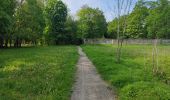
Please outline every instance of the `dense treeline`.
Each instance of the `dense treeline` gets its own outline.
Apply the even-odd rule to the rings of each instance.
[[[145,0],[139,0],[136,4],[132,12],[128,15],[121,16],[120,21],[120,22],[122,26],[124,22],[123,17],[126,16],[127,18],[126,22],[127,24],[126,28],[127,27],[125,35],[124,39],[125,38],[152,38],[150,39],[159,38],[163,38],[170,39],[170,1],[166,0],[149,1]],[[108,23],[108,28],[107,37],[110,38],[116,38],[117,36],[117,18],[114,19],[114,20]],[[120,26],[120,31],[122,32],[123,30]]]
[[[20,47],[23,45],[41,45],[46,44],[50,45],[63,44],[79,44],[83,43],[84,38],[117,38],[117,23],[118,19],[116,18],[112,21],[107,23],[104,15],[102,11],[97,8],[91,8],[86,5],[84,6],[78,11],[76,19],[70,15],[69,15],[67,6],[60,0],[1,0],[0,7],[0,48],[12,46],[16,47]],[[124,32],[123,31],[124,16],[127,18],[126,31],[123,38],[170,38],[170,1],[166,0],[148,1],[143,0],[139,0],[136,4],[133,10],[130,14],[126,15],[121,16],[120,21],[120,33]]]
[[[16,47],[20,47],[23,45],[33,45],[54,44],[78,44],[82,42],[81,39],[83,37],[80,37],[76,36],[77,30],[77,21],[74,20],[74,18],[68,15],[68,10],[66,5],[60,0],[1,0],[0,7],[0,48],[5,47],[12,47],[12,46]]]
[[[0,8],[0,47],[8,47],[10,44],[10,48],[12,46],[17,47],[21,47],[21,44],[25,43],[36,44],[41,38],[43,34],[43,31],[45,26],[43,12],[43,2],[42,2],[39,0],[19,0],[21,1],[15,0],[1,0]]]
[[[8,38],[10,38],[10,41],[12,37],[12,33],[11,31],[12,29],[12,25],[14,21],[14,17],[13,16],[15,12],[16,2],[15,0],[0,0],[1,4],[0,2],[0,47],[3,47],[3,45],[7,46]],[[11,44],[11,40],[10,42]]]

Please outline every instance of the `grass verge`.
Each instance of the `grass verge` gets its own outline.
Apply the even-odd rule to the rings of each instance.
[[[160,46],[158,47],[159,53],[159,72],[161,73],[153,74],[152,69],[152,46],[150,45],[127,45],[123,47],[122,52],[123,52],[121,56],[121,62],[120,64],[116,63],[115,55],[116,47],[117,46],[107,45],[83,45],[82,47],[85,52],[87,55],[92,61],[101,75],[104,80],[105,80],[113,86],[117,88],[118,95],[120,100],[170,100],[170,66],[169,68],[170,62],[170,55],[169,57],[170,53],[170,47],[168,46]]]

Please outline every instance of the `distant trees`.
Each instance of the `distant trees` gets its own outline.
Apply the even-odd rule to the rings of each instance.
[[[166,0],[148,1],[143,0],[139,0],[136,4],[133,10],[130,14],[126,15],[122,15],[120,18],[120,25],[123,25],[123,16],[127,16],[127,24],[126,35],[125,33],[126,38],[152,38],[152,39],[157,37],[158,38],[165,38],[170,39],[170,29],[169,31],[170,25],[170,1]],[[114,20],[108,23],[108,31],[106,37],[109,38],[114,38],[116,37],[117,23],[117,18],[114,19]],[[120,29],[120,34],[122,34],[122,29]]]
[[[60,0],[5,0],[7,1],[1,0],[0,7],[0,48],[9,46],[20,47],[24,44],[29,44],[33,45],[42,44],[77,44],[82,43],[81,37],[77,34],[77,22],[73,17],[69,16],[68,15],[68,10],[66,5]]]
[[[65,42],[66,40],[67,44],[71,44],[69,43],[74,44],[78,44],[76,45],[81,44],[83,43],[83,38],[82,40],[81,34],[78,33],[78,21],[74,19],[74,17],[69,15],[67,18],[67,20],[65,24],[65,29],[66,35]]]
[[[21,45],[24,41],[25,44],[26,42],[31,43],[36,45],[38,41],[40,41],[42,37],[45,25],[44,20],[43,11],[40,4],[42,3],[35,0],[25,0],[22,4],[18,6],[17,10],[14,15],[15,19],[13,39],[14,41],[14,46],[17,47],[21,47]]]
[[[150,14],[147,18],[147,23],[148,37],[151,38],[170,38],[170,1],[166,0],[159,0],[156,2],[151,2],[149,7],[150,11],[149,9]]]
[[[122,13],[128,11],[128,5],[125,5],[126,1],[130,3],[131,0],[124,1],[122,0],[120,7],[125,6],[120,15],[119,18],[116,18],[112,21],[107,23],[104,15],[102,11],[97,8],[91,8],[85,5],[78,11],[76,19],[68,14],[68,9],[66,5],[60,0],[1,0],[0,7],[0,48],[5,47],[12,46],[17,47],[21,47],[22,44],[29,44],[33,45],[42,44],[79,44],[83,43],[83,38],[117,38],[118,36],[117,31],[118,27],[117,23],[119,22],[119,38],[170,38],[170,1],[166,0],[148,1],[143,0],[139,0],[136,4],[133,10],[129,13]]]
[[[139,0],[135,6],[132,12],[128,17],[127,30],[126,35],[131,38],[147,38],[147,30],[146,19],[149,14],[148,9],[146,5],[146,1],[145,3],[144,0]]]
[[[14,20],[14,17],[13,16],[15,12],[16,4],[16,0],[0,0],[0,48],[4,47],[5,45],[7,48],[7,43],[8,45],[9,39],[13,38],[11,36],[12,27],[12,24]]]
[[[48,0],[48,1],[47,5],[45,9],[46,21],[46,26],[45,30],[46,38],[48,44],[81,44],[82,42],[82,40],[80,36],[78,36],[77,31],[77,22],[72,16],[68,15],[68,10],[66,5],[60,0]]]
[[[111,38],[116,39],[117,35],[117,18],[113,20],[114,21],[108,22],[107,30],[107,33],[105,35],[106,38]]]
[[[61,1],[59,0],[48,0],[48,5],[47,3],[46,10],[47,18],[49,22],[47,22],[47,26],[49,30],[48,29],[49,34],[49,38],[51,43],[54,44],[64,44],[65,40],[64,42],[65,38],[65,25],[67,18],[67,11],[68,13],[66,5]]]
[[[107,25],[105,17],[103,14],[103,12],[98,9],[99,8],[94,9],[87,6],[83,6],[81,10],[79,11],[77,15],[78,15],[78,28],[79,32],[82,36],[84,38],[100,38],[104,37],[104,35],[107,31]]]
[[[118,35],[123,36],[125,39],[125,36],[127,36],[127,32],[125,35],[124,33],[124,37],[123,34],[124,20],[125,16],[127,17],[129,16],[125,15],[123,16],[120,16],[119,20],[118,18],[116,18],[112,21],[108,23],[107,30],[108,28],[107,33],[105,36],[107,38],[112,38],[116,39],[117,37],[117,33],[118,27],[117,23],[118,25],[118,19],[120,24],[119,28],[120,34]],[[126,21],[129,21],[127,19],[126,17]]]
[[[144,0],[139,0],[136,4],[132,12],[131,13],[127,13],[120,16],[119,21],[120,25],[119,29],[120,27],[120,35],[123,34],[123,28],[121,27],[124,27],[124,18],[126,18],[126,29],[124,33],[124,38],[147,38],[147,30],[146,19],[149,14],[148,9],[146,5],[146,1],[145,3]],[[118,19],[119,18],[115,18],[113,21],[109,22],[108,27],[108,34],[114,34],[114,38],[118,36],[115,35],[117,35],[117,31],[118,25],[117,27]],[[111,37],[110,35],[109,37]]]
[[[44,23],[43,9],[42,7],[43,3],[39,0],[19,0],[21,1],[15,0],[2,0],[0,4],[1,9],[0,14],[0,27],[1,25],[0,34],[0,47],[8,47],[8,45],[12,46],[12,43],[14,47],[21,47],[21,44],[29,42],[27,43],[37,44],[41,39],[45,24]]]

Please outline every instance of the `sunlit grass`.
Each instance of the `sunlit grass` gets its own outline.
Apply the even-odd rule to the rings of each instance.
[[[152,63],[152,45],[124,45],[122,49],[121,62],[120,64],[116,63],[116,57],[115,53],[116,49],[116,45],[86,45],[82,46],[84,50],[95,65],[98,71],[101,75],[104,80],[105,80],[114,87],[116,87],[120,100],[170,100],[170,52],[170,47],[168,46],[158,46],[158,61],[159,73],[154,74],[152,70],[153,70]]]
[[[54,47],[44,47],[30,48],[8,49],[1,49],[0,52],[0,100],[66,100],[70,97],[72,84],[73,83],[74,75],[76,67],[75,67],[78,57],[77,51],[76,47],[72,46],[58,46]]]

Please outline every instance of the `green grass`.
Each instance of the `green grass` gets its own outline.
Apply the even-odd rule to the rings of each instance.
[[[75,68],[76,61],[77,63],[78,56],[76,47],[72,46],[58,46],[54,47],[45,47],[29,48],[7,49],[1,49],[0,52],[0,100],[68,100],[70,96],[71,92],[72,85],[74,80],[74,75],[76,67]]]
[[[101,75],[103,79],[107,81],[110,85],[116,88],[117,93],[120,100],[170,100],[170,50],[170,46],[160,46],[158,47],[159,53],[159,61],[158,66],[159,64],[159,69],[158,73],[153,73],[152,69],[152,46],[150,45],[127,45],[123,47],[122,51],[121,62],[120,64],[116,63],[115,55],[116,47],[117,46],[107,45],[83,45],[82,47],[85,52],[87,55],[92,61]]]

